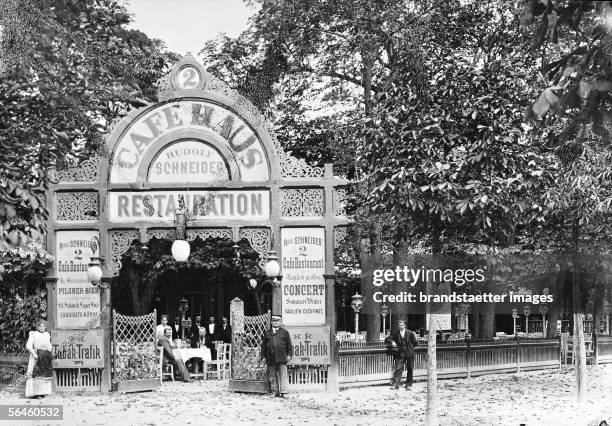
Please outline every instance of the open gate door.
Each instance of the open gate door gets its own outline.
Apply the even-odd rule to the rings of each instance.
[[[260,359],[261,345],[265,331],[270,328],[270,312],[256,316],[244,316],[244,303],[236,297],[231,303],[232,350],[231,375],[229,382],[229,390],[238,392],[265,393],[269,392],[269,384],[267,378],[267,369],[266,362]]]
[[[112,377],[113,389],[119,392],[134,392],[152,390],[160,387],[161,383],[159,372],[159,357],[156,345],[156,311],[142,316],[128,316],[120,314],[113,310],[113,373]]]

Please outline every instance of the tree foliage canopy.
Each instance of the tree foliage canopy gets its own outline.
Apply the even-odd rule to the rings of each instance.
[[[102,146],[103,135],[111,121],[132,107],[141,105],[154,98],[154,84],[166,67],[173,55],[165,53],[162,42],[150,39],[143,33],[125,28],[131,19],[125,8],[113,0],[59,1],[37,0],[0,0],[0,26],[2,33],[0,48],[0,211],[0,251],[40,240],[45,228],[44,188],[49,180],[48,167],[56,163],[73,163],[75,158],[88,157]]]

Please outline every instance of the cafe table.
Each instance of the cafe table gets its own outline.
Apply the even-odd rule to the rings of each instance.
[[[199,366],[197,360],[194,364],[194,372],[191,376],[206,376],[203,374],[206,370],[206,363],[212,361],[211,353],[210,349],[206,347],[194,348],[186,347],[188,348],[177,348],[173,349],[173,352],[176,357],[180,357],[184,362],[194,358],[200,358],[203,362],[203,368],[204,370],[201,374],[199,371]]]

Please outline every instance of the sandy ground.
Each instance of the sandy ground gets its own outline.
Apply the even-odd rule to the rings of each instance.
[[[133,394],[77,395],[48,397],[40,400],[29,400],[16,395],[0,404],[60,404],[64,406],[64,421],[52,423],[40,421],[0,422],[0,424],[121,425],[223,425],[246,424],[277,425],[423,425],[426,399],[426,382],[416,383],[410,392],[403,389],[396,391],[387,386],[345,390],[336,395],[317,393],[291,394],[285,400],[268,396],[230,393],[227,389],[227,381],[210,381],[189,383],[167,382],[158,391]],[[472,379],[448,380],[438,382],[440,425],[593,425],[605,419],[612,426],[612,365],[588,367],[588,398],[581,406],[575,402],[575,377],[572,369],[486,376]]]

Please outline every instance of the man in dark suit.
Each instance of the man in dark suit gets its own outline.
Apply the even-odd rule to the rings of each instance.
[[[398,390],[401,383],[401,379],[404,367],[406,364],[407,372],[406,389],[412,388],[413,379],[414,357],[414,349],[418,344],[415,334],[406,328],[405,320],[399,319],[399,329],[390,334],[384,341],[389,345],[395,360],[395,365],[393,377],[393,388]]]
[[[174,341],[178,339],[181,339],[182,331],[182,325],[180,317],[178,315],[174,317],[174,321],[172,325],[171,324],[172,332],[172,340]]]
[[[201,317],[202,316],[198,315],[194,318],[190,332],[191,347],[194,348],[198,348],[201,340],[200,336],[201,332],[202,325],[201,324]]]
[[[222,321],[221,334],[223,342],[223,343],[227,343],[231,344],[232,340],[232,329],[230,325],[229,326],[228,318],[223,316]]]
[[[191,382],[190,375],[185,365],[181,359],[175,357],[172,350],[173,346],[170,342],[172,331],[170,327],[166,327],[164,334],[158,340],[157,344],[163,352],[163,360],[162,362],[164,366],[168,364],[173,365],[175,375],[180,374],[181,379],[186,382]]]
[[[210,315],[209,319],[209,323],[206,325],[205,330],[204,342],[206,347],[210,349],[211,353],[211,356],[213,360],[217,359],[216,349],[214,343],[216,341],[221,341],[222,339],[218,325],[215,322],[215,317]]]
[[[276,393],[276,396],[284,398],[287,392],[288,384],[288,379],[287,364],[293,356],[293,348],[290,336],[288,331],[281,327],[281,315],[272,315],[272,328],[265,332],[261,347],[261,358],[266,360],[267,366],[267,373],[271,391]]]

